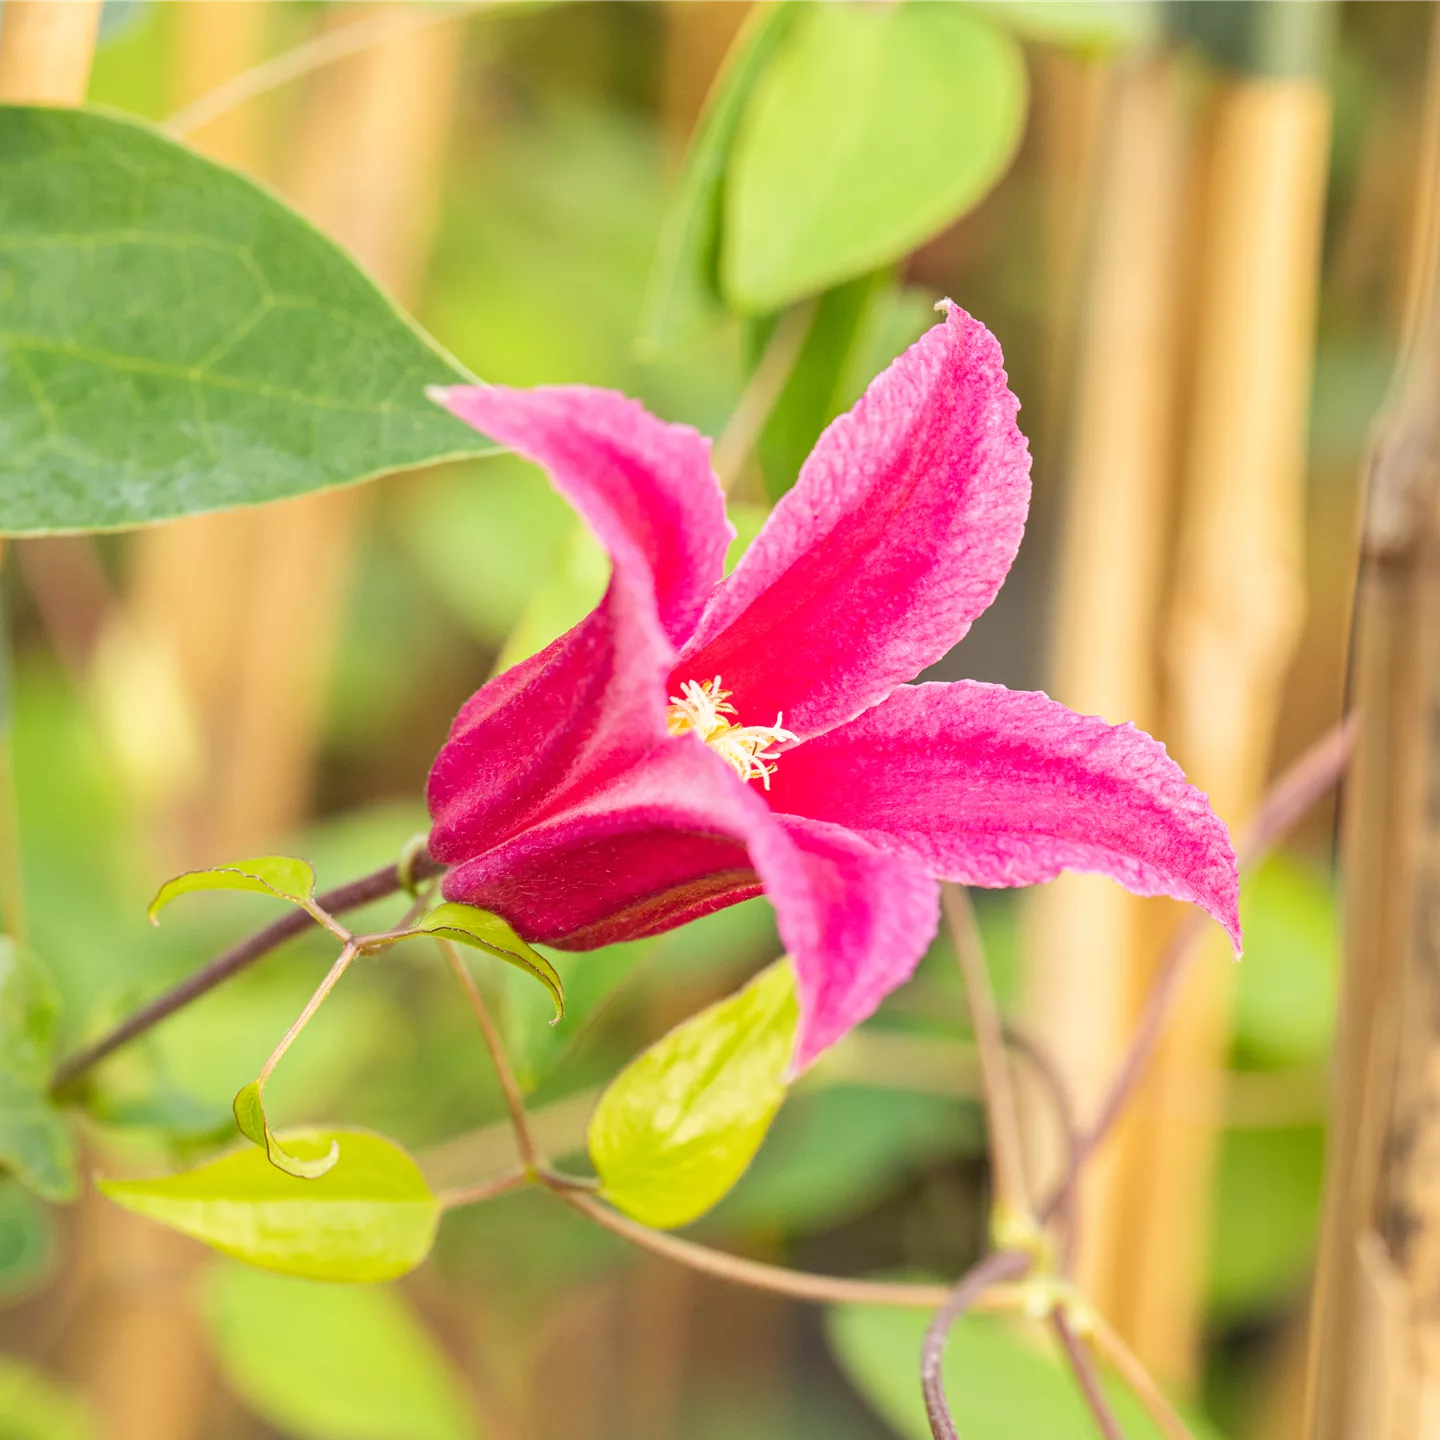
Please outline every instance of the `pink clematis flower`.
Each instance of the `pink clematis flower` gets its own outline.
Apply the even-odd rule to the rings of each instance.
[[[831,424],[731,577],[721,578],[732,533],[705,439],[688,427],[663,423],[620,394],[583,387],[454,387],[435,394],[455,415],[544,468],[610,554],[614,571],[603,602],[566,635],[481,688],[462,708],[430,775],[431,853],[450,867],[443,893],[502,914],[526,938],[577,951],[660,932],[765,891],[798,972],[801,1018],[793,1064],[797,1071],[860,1021],[910,975],[938,928],[938,879],[999,888],[1049,880],[1065,868],[1108,874],[1135,893],[1196,901],[1239,942],[1237,866],[1226,828],[1153,738],[1074,713],[1045,696],[976,682],[904,684],[951,649],[996,595],[1021,540],[1029,501],[1029,459],[996,341],[984,327],[947,301],[945,318],[874,380],[857,406]]]

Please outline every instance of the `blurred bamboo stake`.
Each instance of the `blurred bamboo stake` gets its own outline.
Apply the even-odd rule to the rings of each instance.
[[[0,102],[60,105],[77,105],[85,98],[101,11],[100,0],[6,0],[0,20]]]
[[[1075,347],[1077,385],[1052,666],[1052,693],[1075,709],[1154,729],[1158,708],[1155,654],[1174,441],[1185,144],[1173,69],[1163,59],[1127,62],[1112,78],[1087,283]],[[1027,1026],[1063,1072],[1080,1115],[1094,1114],[1127,1041],[1139,966],[1143,904],[1101,877],[1067,875],[1033,895]],[[1105,1218],[1118,1214],[1112,1149],[1096,1157],[1080,1190],[1082,1226],[1076,1278],[1100,1309],[1114,1312],[1113,1276],[1127,1236]],[[1040,1153],[1039,1136],[1052,1135],[1042,1098],[1035,1098],[1027,1136],[1047,1187],[1064,1161],[1051,1138],[1050,1153]]]
[[[1440,1423],[1440,1322],[1434,1301],[1440,1282],[1440,1196],[1435,1181],[1440,1139],[1440,1041],[1436,1031],[1440,940],[1434,917],[1440,869],[1440,750],[1436,740],[1440,701],[1440,314],[1440,16],[1434,11],[1411,255],[1406,350],[1367,458],[1360,580],[1357,592],[1352,691],[1366,717],[1346,802],[1347,944],[1332,1097],[1325,1209],[1312,1324],[1307,1433],[1315,1440],[1407,1440],[1434,1435]]]
[[[1166,646],[1169,688],[1164,733],[1187,772],[1238,834],[1263,794],[1285,675],[1299,636],[1303,612],[1304,464],[1331,110],[1327,87],[1319,78],[1252,76],[1226,81],[1216,96],[1203,210],[1193,387],[1176,576]],[[1203,1274],[1226,1056],[1231,970],[1227,943],[1214,935],[1185,980],[1125,1157],[1129,1241],[1123,1262],[1129,1297],[1115,1317],[1145,1366],[1164,1383],[1194,1384],[1204,1300]]]

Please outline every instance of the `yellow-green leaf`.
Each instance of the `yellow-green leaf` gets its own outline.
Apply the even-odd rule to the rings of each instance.
[[[149,906],[148,914],[152,924],[158,924],[158,912],[178,896],[196,891],[219,890],[246,891],[270,894],[305,907],[313,898],[316,880],[313,868],[304,860],[282,856],[264,856],[229,865],[183,873],[163,884]]]
[[[786,959],[766,968],[738,993],[705,1009],[677,1027],[628,1065],[604,1092],[589,1124],[588,1145],[606,1199],[642,1223],[663,1228],[686,1224],[706,1212],[725,1195],[748,1167],[786,1093],[785,1073],[792,1055],[798,1012],[793,969]]]
[[[0,1355],[0,1434],[7,1440],[95,1440],[98,1431],[90,1410],[81,1399],[56,1384],[40,1371],[16,1359]]]
[[[329,1172],[339,1161],[339,1141],[333,1142],[328,1152],[317,1158],[296,1155],[285,1150],[269,1126],[263,1107],[262,1093],[258,1082],[251,1082],[241,1089],[234,1098],[233,1107],[236,1122],[242,1134],[264,1150],[269,1162],[287,1174],[301,1179],[314,1180]]]
[[[548,989],[555,1008],[557,1021],[564,1013],[564,992],[559,975],[549,961],[520,938],[506,921],[490,912],[461,903],[447,902],[437,907],[416,924],[415,931],[445,938],[476,948],[530,973]]]
[[[417,1266],[430,1251],[441,1209],[415,1161],[398,1144],[369,1131],[346,1129],[286,1131],[282,1137],[289,1152],[309,1159],[323,1156],[339,1143],[340,1159],[330,1171],[314,1181],[295,1178],[276,1169],[259,1150],[248,1146],[192,1170],[154,1179],[101,1181],[98,1188],[115,1202],[256,1266],[314,1279],[367,1282],[394,1279]]]

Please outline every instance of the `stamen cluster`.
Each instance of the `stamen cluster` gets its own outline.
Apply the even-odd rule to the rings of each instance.
[[[783,712],[778,713],[774,726],[735,726],[729,718],[736,715],[736,709],[727,702],[731,693],[720,688],[720,676],[711,680],[682,682],[680,697],[671,696],[667,711],[667,730],[673,736],[694,732],[711,748],[745,781],[760,779],[767,791],[779,757],[769,748],[778,743],[798,741],[799,736],[782,728]]]

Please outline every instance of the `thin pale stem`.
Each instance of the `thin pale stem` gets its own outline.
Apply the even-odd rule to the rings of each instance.
[[[320,1006],[359,952],[353,944],[347,944],[309,1000],[299,1016],[287,1031],[262,1068],[256,1082],[258,1090],[262,1091],[280,1060],[305,1028]]]
[[[1023,1276],[1032,1264],[1032,1256],[1020,1251],[1000,1251],[991,1254],[974,1266],[946,1294],[926,1329],[921,1356],[921,1383],[927,1415],[934,1440],[959,1440],[943,1386],[943,1358],[951,1330],[964,1313],[976,1307],[982,1296],[994,1288]]]
[[[1002,1024],[992,988],[974,908],[964,887],[947,884],[943,890],[944,911],[966,991],[977,1048],[986,1116],[995,1206],[1004,1216],[1014,1219],[1029,1217],[1028,1189],[1024,1172],[1020,1129]]]
[[[1090,1318],[1091,1334],[1098,1352],[1110,1364],[1147,1411],[1167,1440],[1197,1440],[1143,1364],[1102,1316],[1092,1311]]]
[[[1126,1440],[1124,1433],[1104,1392],[1094,1360],[1078,1338],[1062,1307],[1052,1313],[1052,1323],[1085,1399],[1105,1440]]]
[[[477,984],[454,943],[437,936],[436,941],[465,993],[474,1013],[500,1082],[522,1164],[528,1174],[537,1175],[543,1171],[544,1163],[536,1144],[521,1090],[504,1048],[501,1037]]]
[[[478,1184],[439,1191],[437,1198],[442,1208],[447,1210],[481,1203],[525,1187],[533,1182],[533,1176],[522,1168]]]
[[[568,1204],[604,1228],[654,1254],[722,1280],[819,1304],[848,1303],[929,1310],[950,1298],[950,1287],[942,1285],[876,1281],[826,1276],[745,1259],[638,1224],[584,1191],[556,1190]],[[985,1293],[974,1298],[981,1308],[1013,1309],[1021,1302],[1018,1289],[982,1286]],[[1007,1277],[998,1274],[997,1282]]]
[[[814,320],[816,301],[809,300],[792,307],[779,320],[754,371],[712,453],[712,466],[724,490],[731,488],[752,451],[794,368]]]
[[[334,936],[344,946],[352,946],[355,938],[351,932],[313,899],[302,904],[302,908],[315,922]]]

